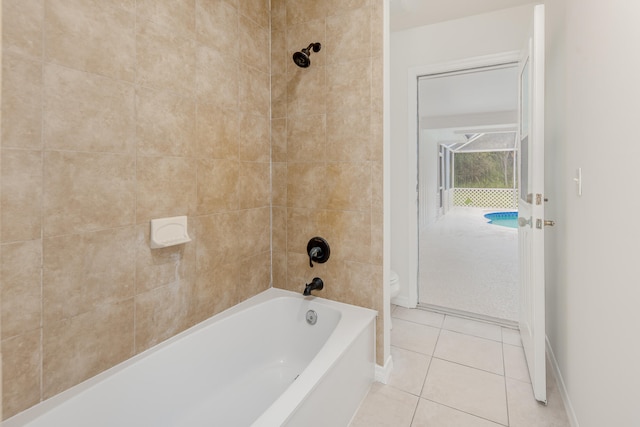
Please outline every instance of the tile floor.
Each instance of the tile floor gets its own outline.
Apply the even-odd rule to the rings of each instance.
[[[355,427],[500,427],[570,427],[561,397],[552,374],[547,376],[548,406],[538,404],[533,396],[523,351],[517,331],[500,326],[417,309],[394,307],[392,313],[391,350],[394,366],[388,385],[374,383],[350,426]]]

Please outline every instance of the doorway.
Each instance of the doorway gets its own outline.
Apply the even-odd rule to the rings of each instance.
[[[425,74],[418,77],[417,157],[418,165],[418,305],[425,307],[507,323],[516,323],[519,317],[518,272],[518,234],[516,226],[518,192],[517,178],[518,67],[514,61],[441,73]]]

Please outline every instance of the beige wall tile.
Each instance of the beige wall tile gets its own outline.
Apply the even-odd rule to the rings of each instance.
[[[42,63],[21,56],[5,53],[2,62],[2,148],[42,149]]]
[[[240,131],[238,136],[239,144],[239,149],[240,159],[244,161],[257,162],[269,162],[271,157],[270,142],[270,121],[268,116],[263,116],[246,113],[240,113]]]
[[[190,308],[190,324],[195,324],[236,304],[238,299],[237,294],[237,284],[244,264],[240,261],[235,261],[228,264],[221,264],[213,270],[208,272],[202,271],[198,269],[195,289]]]
[[[285,29],[287,24],[286,17],[286,4],[287,0],[271,0],[271,26],[272,32],[276,31],[280,31]]]
[[[288,79],[285,74],[271,75],[271,118],[283,118],[287,116],[287,108],[288,110],[287,101]]]
[[[240,218],[240,225],[245,232],[236,237],[240,242],[241,253],[240,258],[244,259],[251,256],[271,250],[270,249],[270,207],[262,207],[254,209],[247,209],[239,212]]]
[[[247,17],[263,28],[269,29],[270,15],[270,0],[244,0],[237,3],[241,14]]]
[[[130,12],[135,13],[136,9],[136,0],[114,0],[111,2],[113,6],[118,7]]]
[[[383,180],[384,176],[383,169],[383,164],[381,160],[376,162],[371,162],[372,178],[372,186],[371,184],[372,192],[372,212],[378,213],[382,213],[384,208],[383,201]]]
[[[49,324],[95,310],[99,307],[132,298],[134,294],[136,237],[135,226],[89,233],[68,235],[44,239],[43,258],[43,315],[45,324]]]
[[[11,52],[42,59],[42,37],[44,18],[44,0],[3,0],[2,7],[2,44],[4,52]]]
[[[139,353],[185,330],[189,325],[189,307],[193,284],[189,282],[176,282],[137,295],[135,299],[135,322],[136,328],[135,333],[136,353]]]
[[[383,124],[384,122],[382,113],[372,110],[371,115],[371,150],[370,148],[371,156],[371,160],[379,162],[383,160],[383,143],[382,145],[383,137]]]
[[[316,19],[326,16],[329,10],[328,7],[328,0],[312,0],[308,1],[286,0],[286,21],[288,26],[310,21]]]
[[[272,209],[272,250],[275,252],[286,252],[287,248],[287,207],[274,206]]]
[[[44,70],[44,106],[43,127],[45,147],[49,149],[109,152],[119,153],[133,152],[135,148],[135,93],[133,85],[108,78],[51,64],[47,64]]]
[[[328,197],[327,206],[330,209],[356,209],[360,210],[364,209],[369,210],[371,205],[371,168],[369,162],[350,163],[337,162],[326,164],[325,175],[329,177],[327,184]]]
[[[239,57],[239,17],[237,8],[228,2],[223,1],[197,0],[196,12],[196,20],[197,40],[225,56],[237,61]]]
[[[184,215],[194,215],[196,210],[197,161],[193,159],[174,157],[145,157],[139,156],[136,165],[137,171],[136,175],[137,179],[136,209],[137,223],[148,223],[151,219]]]
[[[287,204],[287,170],[288,168],[287,163],[271,163],[272,171],[272,178],[271,176],[272,186],[271,195],[272,201],[272,205],[285,207]]]
[[[311,115],[304,117],[294,117],[287,120],[286,127],[286,137],[287,145],[286,152],[288,161],[305,162],[320,162],[326,160],[326,153],[327,149],[326,142],[326,115]]]
[[[196,6],[196,0],[183,0],[179,1],[167,0],[136,0],[136,12],[139,18],[152,21],[162,25],[172,32],[183,37],[191,38],[195,38]]]
[[[348,11],[365,7],[369,7],[373,3],[377,2],[382,3],[382,1],[378,0],[328,0],[328,5],[329,15],[334,15],[341,14]]]
[[[9,417],[18,413],[39,402],[41,398],[41,328],[22,335],[2,341],[3,366],[2,364],[3,417]]]
[[[0,196],[0,208],[1,234],[3,242],[9,242],[23,240],[37,239],[41,237],[42,193],[42,153],[38,151],[32,151],[12,149],[2,149],[0,172],[1,183]]]
[[[371,216],[371,254],[369,259],[372,264],[377,265],[383,265],[383,257],[384,243],[382,230],[384,225],[384,216],[382,212],[378,213],[374,212]]]
[[[324,163],[298,162],[289,162],[287,166],[287,206],[314,209],[322,209],[327,206],[330,188],[327,184],[332,177],[328,176],[328,171]]]
[[[44,236],[83,232],[135,224],[135,160],[133,156],[116,154],[98,153],[49,152],[45,153],[44,199]]]
[[[251,67],[255,68],[263,73],[270,73],[270,40],[269,31],[267,26],[263,27],[259,26],[256,22],[244,16],[240,16],[239,23],[239,36],[240,62]],[[240,3],[242,4],[248,3],[246,0]],[[254,2],[258,0],[250,0]]]
[[[325,68],[320,66],[314,66],[304,69],[298,69],[288,74],[287,89],[287,117],[292,118],[295,116],[305,116],[321,114],[325,114],[326,110],[326,89]]]
[[[327,18],[327,36],[326,51],[328,64],[333,64],[371,56],[371,12],[369,7],[363,7],[343,14],[332,16]]]
[[[281,30],[279,31],[272,31],[271,36],[271,74],[286,74],[288,63],[286,62],[292,60],[287,51],[286,40],[286,35],[285,31]]]
[[[371,49],[373,57],[382,57],[384,50],[384,2],[379,0],[372,0],[371,15]],[[380,83],[382,83],[381,79]]]
[[[273,286],[278,288],[287,289],[287,256],[286,252],[273,251],[272,256],[272,274]]]
[[[234,109],[238,108],[239,102],[239,69],[237,61],[228,56],[223,55],[219,51],[203,45],[199,45],[197,51],[196,84],[197,98],[200,103],[206,103],[213,104],[226,109]]]
[[[371,228],[371,218],[369,212],[346,211],[324,210],[320,219],[320,228],[330,243],[332,248],[332,255],[334,255],[336,260],[370,262]]]
[[[42,252],[42,242],[37,240],[2,245],[2,255],[0,267],[0,276],[2,280],[1,294],[2,310],[2,339],[5,339],[39,329],[41,325],[42,293],[41,278]]]
[[[196,222],[196,232],[199,237],[197,247],[197,288],[199,293],[204,293],[206,298],[214,298],[211,293],[221,292],[225,293],[225,298],[235,301],[235,292],[233,295],[227,294],[222,283],[226,281],[235,287],[238,279],[240,266],[236,264],[241,260],[266,252],[270,251],[270,222],[269,207],[197,217]],[[227,273],[236,275],[226,278]],[[210,286],[216,289],[206,289]],[[243,230],[242,234],[237,232]],[[220,307],[216,305],[216,309]]]
[[[372,58],[372,66],[371,105],[372,112],[382,120],[383,116],[383,104],[384,106],[383,97],[384,97],[383,90],[383,72],[384,74],[383,59],[381,55],[377,57]],[[378,140],[379,145],[382,145],[382,139]]]
[[[201,237],[198,241],[196,251],[196,257],[198,277],[203,277],[214,272],[219,266],[231,263],[241,258],[243,254],[243,248],[237,231],[241,229],[241,224],[240,213],[237,211],[217,214],[202,216],[196,218],[196,234]]]
[[[241,111],[257,115],[261,115],[268,118],[270,114],[270,76],[268,72],[264,72],[246,65],[239,68],[238,91],[239,107]],[[268,52],[264,52],[264,55],[268,56]]]
[[[196,152],[196,101],[190,97],[183,97],[175,93],[142,88],[138,88],[136,92],[136,136],[138,153],[144,155],[189,156],[194,156]]]
[[[285,162],[287,159],[287,119],[272,119],[271,124],[271,162]]]
[[[131,357],[134,353],[133,344],[134,340],[133,319],[133,297],[131,299],[112,304],[98,306],[95,310],[64,320],[45,323],[43,330],[43,398],[48,398]]]
[[[328,161],[353,162],[361,162],[369,160],[370,156],[371,140],[371,122],[369,109],[366,109],[327,115],[326,158]]]
[[[193,283],[195,278],[197,237],[196,233],[195,218],[188,218],[188,233],[192,241],[186,244],[177,245],[164,248],[150,249],[150,224],[143,224],[136,226],[136,263],[135,280],[136,294],[144,293],[157,288],[179,284],[183,287]]]
[[[135,14],[115,6],[111,3],[97,0],[51,0],[45,2],[45,59],[67,67],[99,74],[122,80],[132,82],[135,75],[135,53],[136,49],[135,36]]]
[[[351,61],[347,61],[334,64],[327,66],[327,113],[343,113],[355,110],[368,110],[371,105],[372,65],[370,58],[362,58]]]
[[[268,207],[271,201],[270,192],[270,163],[245,162],[240,162],[239,179],[238,185],[240,209],[247,209],[264,207]]]
[[[351,163],[334,162],[330,163],[288,163],[287,190],[287,206],[304,208],[329,209],[344,209],[369,210],[371,202],[371,169],[368,162]]]
[[[237,160],[215,159],[202,159],[198,161],[197,172],[197,211],[199,215],[236,209],[239,207],[239,188],[240,164]]]
[[[239,141],[240,137],[239,118],[237,111],[224,109],[208,103],[199,103],[197,109],[196,128],[197,150],[198,157],[202,158],[223,159],[239,159]]]
[[[238,278],[237,287],[237,301],[241,302],[269,288],[271,280],[271,253],[269,251],[257,254],[242,261]]]
[[[137,23],[136,48],[137,71],[136,76],[137,83],[143,86],[170,90],[184,94],[192,94],[195,88],[196,68],[196,44],[195,40],[178,36],[168,28],[151,21],[142,21]]]

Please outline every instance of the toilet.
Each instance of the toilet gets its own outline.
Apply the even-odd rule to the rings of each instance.
[[[391,270],[390,273],[390,279],[389,283],[390,293],[390,300],[391,300],[397,296],[400,292],[400,283],[398,274],[395,271]],[[393,327],[392,322],[390,317],[390,329]],[[391,309],[391,306],[388,308]]]

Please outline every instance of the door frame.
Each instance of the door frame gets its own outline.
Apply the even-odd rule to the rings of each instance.
[[[408,259],[409,269],[408,297],[399,296],[393,301],[397,304],[409,308],[414,308],[418,305],[419,247],[418,183],[418,144],[419,140],[418,117],[418,80],[421,76],[456,72],[486,67],[517,63],[521,57],[521,51],[517,50],[487,55],[472,57],[461,60],[413,67],[408,69],[408,139],[408,179],[407,188],[414,194],[407,210],[407,219],[409,226]]]

